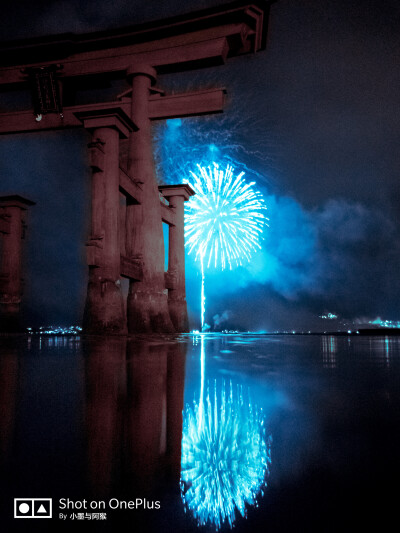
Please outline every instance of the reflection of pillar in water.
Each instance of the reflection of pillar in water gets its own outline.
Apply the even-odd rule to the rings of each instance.
[[[149,344],[132,342],[128,343],[127,370],[127,412],[126,416],[127,428],[126,434],[128,440],[127,445],[128,463],[125,468],[130,475],[132,481],[143,494],[148,494],[152,488],[161,466],[160,459],[166,448],[166,411],[167,345],[161,343]]]
[[[113,479],[119,467],[120,442],[122,430],[122,416],[120,408],[120,401],[125,389],[126,340],[121,338],[103,338],[89,340],[86,348],[88,355],[85,360],[86,384],[86,415],[88,458],[88,465],[90,484],[95,494],[102,495],[109,494]]]
[[[172,344],[129,341],[117,337],[97,339],[90,339],[84,347],[88,355],[85,362],[86,382],[86,416],[89,478],[93,493],[101,497],[111,494],[114,481],[120,487],[127,487],[128,491],[137,490],[140,495],[149,495],[165,479],[179,491],[185,359],[186,345],[177,343]]]
[[[18,377],[18,348],[13,346],[9,348],[5,346],[0,351],[0,465],[2,468],[7,464],[10,452],[11,452],[13,439],[15,422],[16,400]]]
[[[156,488],[159,482],[168,481],[170,486],[179,490],[183,400],[186,345],[178,343],[165,344],[161,342],[144,344],[131,341],[128,345],[127,372],[127,412],[125,418],[127,426],[126,430],[128,463],[126,469],[130,475],[131,483],[143,494],[148,494]]]
[[[167,382],[167,425],[166,429],[167,445],[166,451],[167,455],[168,475],[171,485],[179,492],[179,487],[181,460],[181,453],[182,431],[183,418],[182,413],[184,405],[184,386],[185,372],[186,344],[182,343],[178,343],[169,346],[168,351]]]

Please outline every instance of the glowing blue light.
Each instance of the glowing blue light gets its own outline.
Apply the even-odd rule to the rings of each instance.
[[[185,229],[186,245],[190,255],[193,251],[197,259],[204,260],[204,267],[214,266],[223,269],[227,266],[231,267],[242,265],[250,260],[253,253],[261,248],[260,242],[263,230],[267,223],[268,219],[264,213],[267,208],[260,192],[254,189],[255,182],[246,183],[243,171],[234,177],[234,168],[228,164],[224,171],[219,169],[219,165],[214,162],[209,167],[198,166],[199,174],[191,173],[192,180],[188,181],[196,193],[187,204],[185,216]]]
[[[232,527],[239,513],[242,517],[246,517],[246,505],[255,505],[265,486],[270,462],[270,440],[266,436],[262,411],[253,405],[249,396],[244,394],[242,388],[238,386],[235,394],[230,380],[228,388],[224,382],[219,391],[215,380],[212,388],[208,384],[205,401],[201,401],[205,391],[201,391],[199,404],[195,400],[192,406],[186,406],[184,414],[181,471],[181,496],[186,508],[190,510],[199,525],[213,525],[218,529],[225,523]],[[204,366],[202,362],[202,376],[204,376]]]
[[[209,147],[208,146],[210,152],[214,153],[219,151],[218,147],[214,144],[210,144]]]

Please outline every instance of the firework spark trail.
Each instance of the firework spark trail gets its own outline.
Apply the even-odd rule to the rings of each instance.
[[[247,135],[244,139],[243,132],[251,130],[253,133],[259,119],[261,124],[266,124],[263,120],[256,117],[244,121],[235,110],[231,109],[229,113],[216,116],[185,119],[173,119],[166,122],[157,124],[154,128],[154,141],[156,172],[160,183],[176,183],[180,181],[182,176],[189,173],[194,158],[202,165],[207,165],[217,155],[230,163],[233,167],[241,169],[262,183],[270,182],[271,176],[267,179],[265,173],[273,169],[278,172],[269,156],[274,150],[269,140],[258,146],[256,142],[267,137],[265,133],[251,136],[251,143]],[[255,162],[260,168],[258,172],[254,167]]]
[[[200,254],[201,262],[201,330],[203,331],[204,327],[205,313],[205,292],[204,287],[205,283],[204,272],[204,253]]]
[[[194,401],[192,406],[187,406],[184,415],[181,470],[181,493],[184,504],[192,513],[199,525],[213,524],[218,530],[225,523],[232,527],[236,519],[237,510],[242,517],[246,517],[246,505],[256,505],[258,496],[262,494],[271,460],[270,455],[270,440],[266,436],[262,411],[252,404],[250,396],[243,393],[242,387],[238,386],[235,395],[232,381],[229,382],[228,392],[224,381],[218,395],[216,380],[212,388],[208,385],[205,401],[203,388],[199,403]]]

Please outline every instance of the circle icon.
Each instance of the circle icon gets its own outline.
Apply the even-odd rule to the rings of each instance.
[[[27,514],[30,510],[30,506],[26,503],[21,503],[18,508],[19,512],[22,514]]]

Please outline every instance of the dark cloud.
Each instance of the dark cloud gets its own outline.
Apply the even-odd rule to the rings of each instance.
[[[270,227],[265,230],[261,251],[256,253],[248,265],[231,271],[206,271],[206,292],[209,315],[229,305],[232,312],[231,319],[250,328],[256,317],[258,328],[264,329],[284,327],[290,330],[294,320],[306,328],[309,323],[320,324],[315,319],[327,309],[345,318],[353,319],[361,315],[383,314],[388,317],[395,313],[400,290],[393,283],[393,274],[400,265],[400,249],[394,244],[397,233],[395,226],[383,213],[345,200],[331,200],[317,210],[307,211],[291,198],[266,195],[266,201],[269,209]],[[198,277],[199,265],[189,260],[188,269],[191,305],[196,307],[199,281]],[[279,309],[286,304],[286,310],[280,315],[272,312],[279,301]],[[390,286],[390,300],[381,289]]]
[[[13,9],[9,9],[6,16],[2,17],[0,24],[1,39],[6,40],[72,32],[77,33],[82,33],[137,24],[152,20],[156,20],[207,7],[220,4],[217,0],[192,0],[189,4],[175,1],[169,2],[161,0],[154,0],[150,2],[146,0],[99,0],[38,0],[34,2],[27,0],[16,0],[13,4]]]

